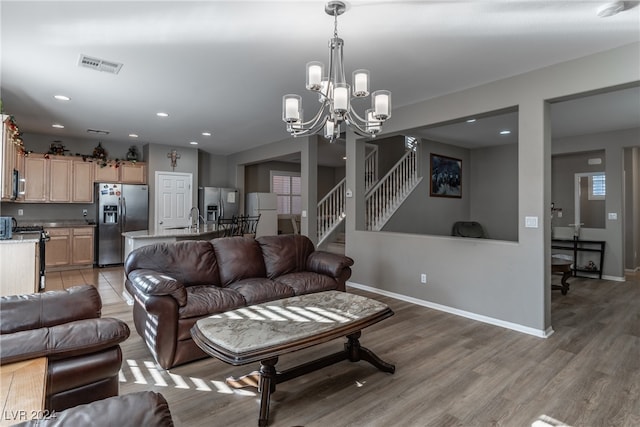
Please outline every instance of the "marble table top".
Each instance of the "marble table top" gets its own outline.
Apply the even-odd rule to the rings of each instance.
[[[390,308],[384,303],[358,295],[337,291],[326,291],[267,302],[218,314],[199,320],[191,331],[195,341],[207,353],[233,364],[242,364],[267,358],[308,347],[356,332],[393,314]]]

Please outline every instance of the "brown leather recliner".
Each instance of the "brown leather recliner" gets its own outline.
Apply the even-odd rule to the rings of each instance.
[[[119,390],[118,375],[122,361],[122,354],[119,344],[129,337],[130,331],[126,323],[118,319],[101,317],[102,302],[97,289],[90,285],[81,285],[66,290],[14,296],[0,297],[0,365],[47,356],[48,361],[45,400],[45,408],[50,411],[61,411],[70,407],[117,395]]]
[[[186,241],[148,245],[132,251],[125,262],[126,289],[134,298],[133,314],[135,327],[159,365],[166,369],[208,356],[193,341],[190,331],[196,321],[209,315],[287,297],[331,290],[345,291],[345,283],[350,277],[353,260],[346,256],[315,250],[313,243],[304,235],[281,235],[277,236],[264,236],[257,239],[250,237],[228,237],[204,241]]]
[[[100,400],[87,404],[80,405],[54,414],[46,419],[34,419],[19,424],[13,427],[56,427],[77,426],[110,427],[114,426],[123,427],[139,427],[143,426],[164,427],[173,427],[173,422],[169,407],[163,395],[157,392],[143,391]]]

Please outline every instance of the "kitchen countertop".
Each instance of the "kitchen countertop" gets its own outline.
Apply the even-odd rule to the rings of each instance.
[[[174,228],[154,230],[144,230],[125,232],[121,234],[126,238],[137,239],[148,239],[161,238],[165,237],[169,238],[176,237],[174,238],[201,236],[216,234],[222,231],[218,229],[217,225],[214,224],[202,226],[198,229],[189,229],[188,227],[182,228]]]
[[[40,239],[40,232],[30,232],[28,233],[12,233],[12,239],[0,240],[0,244],[15,243],[38,243]]]
[[[70,220],[36,220],[21,222],[18,223],[18,226],[42,226],[46,228],[64,228],[87,227],[96,227],[95,221],[83,220]]]

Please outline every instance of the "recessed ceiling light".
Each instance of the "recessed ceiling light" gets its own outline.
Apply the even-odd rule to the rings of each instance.
[[[54,98],[58,100],[65,101],[69,101],[70,99],[70,97],[63,95],[55,95]]]
[[[511,131],[509,130],[503,130],[499,132],[501,136],[502,135],[507,135],[511,133]]]
[[[52,127],[55,128],[63,129],[64,127],[64,125],[58,124],[52,124]]]
[[[168,113],[162,112],[158,112],[156,115],[159,117],[168,117],[169,115]]]
[[[206,131],[201,133],[203,134],[201,135],[206,136],[210,136],[212,135],[211,132]]]
[[[138,138],[139,136],[138,134],[132,133],[128,135],[129,137],[134,138]]]
[[[191,141],[190,144],[193,145],[198,145],[198,142],[194,141]]]
[[[477,119],[474,118],[466,120],[467,123],[473,123],[477,121],[475,120]]]
[[[597,16],[604,18],[605,17],[609,17],[617,14],[624,10],[625,6],[624,1],[616,1],[605,4],[601,6],[597,9]]]

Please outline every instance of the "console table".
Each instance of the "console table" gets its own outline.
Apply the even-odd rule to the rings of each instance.
[[[574,239],[552,239],[552,249],[559,249],[573,252],[573,276],[578,276],[578,273],[588,273],[597,274],[599,279],[602,279],[602,272],[604,259],[605,245],[605,241],[586,240]],[[578,265],[578,253],[584,253],[582,252],[595,253],[599,256],[599,262],[595,269],[580,268]],[[581,276],[585,278],[589,276]]]

